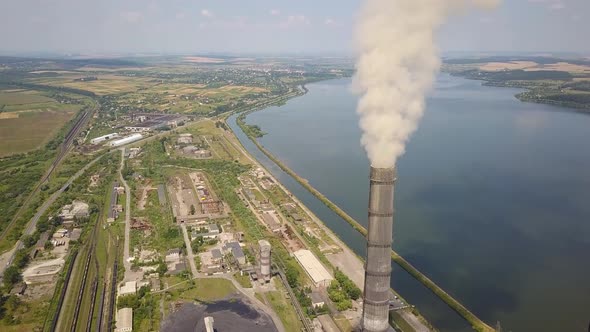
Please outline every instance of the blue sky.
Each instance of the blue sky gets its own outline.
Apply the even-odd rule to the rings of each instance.
[[[250,53],[271,53],[350,54],[355,13],[363,0],[1,0],[0,5],[0,53],[26,52],[95,53],[132,52],[192,53],[221,52]],[[438,33],[439,46],[445,52],[456,51],[479,52],[578,52],[590,55],[590,45],[587,41],[587,35],[590,30],[590,0],[506,0],[494,11],[474,11],[452,18]]]

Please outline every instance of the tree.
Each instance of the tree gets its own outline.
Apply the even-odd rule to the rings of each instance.
[[[5,286],[10,287],[10,288],[15,284],[21,281],[22,280],[22,276],[19,270],[16,266],[12,265],[7,268],[4,273],[4,280]]]
[[[195,215],[196,211],[195,207],[196,206],[192,205],[190,207],[190,213],[191,215]]]

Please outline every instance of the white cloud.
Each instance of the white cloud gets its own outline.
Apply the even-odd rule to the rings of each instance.
[[[311,23],[309,19],[304,15],[289,15],[286,20],[281,23],[279,27],[286,28],[297,26],[307,26],[311,25]]]
[[[133,11],[128,11],[126,12],[120,13],[120,18],[125,21],[129,23],[136,23],[140,22],[143,18],[143,14],[141,12]]]
[[[185,18],[186,16],[187,15],[183,12],[179,12],[177,13],[176,13],[175,17],[177,20],[181,20]]]
[[[483,24],[489,24],[494,22],[495,21],[491,18],[487,17],[483,17],[479,19],[479,22]]]
[[[276,9],[271,9],[269,12],[270,15],[272,16],[276,16],[280,15],[280,10]]]
[[[328,26],[332,26],[336,25],[336,21],[333,19],[329,17],[325,19],[324,24]]]
[[[528,0],[529,3],[537,4],[541,4],[552,10],[560,10],[565,8],[566,6],[563,0]]]
[[[201,15],[205,17],[212,17],[214,16],[212,12],[210,10],[206,9],[202,9],[201,11]]]

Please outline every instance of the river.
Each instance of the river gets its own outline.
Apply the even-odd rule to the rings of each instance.
[[[481,86],[481,82],[441,74],[427,102],[427,110],[418,130],[408,144],[406,154],[399,159],[394,232],[394,249],[491,326],[499,320],[506,331],[586,331],[590,320],[590,156],[587,145],[590,140],[590,116],[551,106],[519,102],[513,95],[521,90]],[[350,91],[350,78],[310,84],[306,95],[291,100],[285,105],[253,113],[247,117],[248,124],[258,124],[267,134],[259,141],[287,165],[365,226],[368,186],[368,161],[359,142],[360,136],[355,110],[357,99]],[[263,155],[236,126],[234,115],[228,122],[246,148],[355,251],[364,256],[364,239]],[[414,305],[441,331],[471,331],[468,325],[455,313],[400,268],[394,266],[391,285]]]

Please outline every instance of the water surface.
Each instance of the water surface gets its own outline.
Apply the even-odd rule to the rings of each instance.
[[[480,82],[442,75],[429,99],[426,113],[420,127],[407,146],[407,153],[399,160],[393,247],[409,261],[483,319],[491,324],[499,320],[507,331],[586,331],[590,320],[590,155],[587,145],[590,140],[590,116],[555,107],[519,102],[513,95],[520,90],[480,86]],[[280,107],[274,107],[249,115],[246,122],[259,125],[267,134],[259,141],[281,160],[356,219],[365,225],[368,189],[368,161],[359,143],[360,133],[355,112],[356,97],[350,93],[350,79],[309,84],[309,93]],[[442,331],[470,331],[469,327],[452,311],[399,268],[393,268],[392,285]],[[233,121],[228,121],[248,150],[258,158],[298,197],[357,252],[364,255],[364,239],[268,160],[238,131]]]

